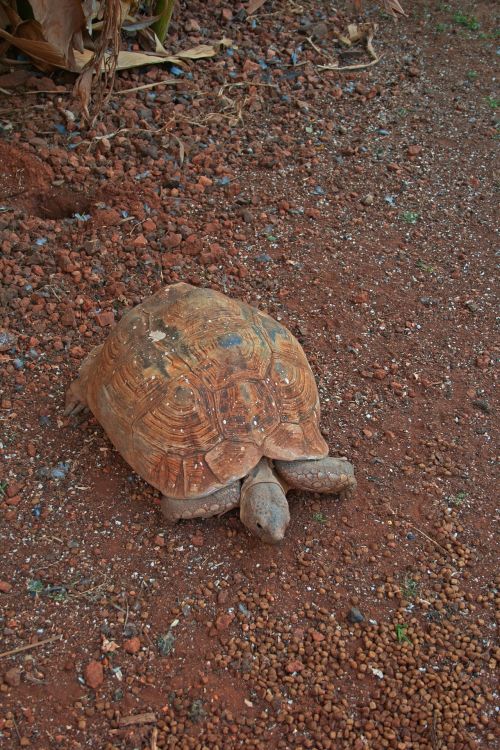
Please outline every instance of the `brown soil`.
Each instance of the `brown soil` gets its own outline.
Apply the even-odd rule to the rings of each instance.
[[[0,748],[272,748],[437,750],[500,747],[495,729],[497,714],[498,539],[495,526],[496,498],[495,308],[494,253],[497,184],[491,159],[495,143],[492,4],[464,8],[416,1],[396,27],[369,8],[381,24],[376,43],[383,60],[366,71],[340,74],[319,69],[326,59],[305,38],[330,57],[335,54],[328,30],[349,20],[326,15],[324,3],[288,4],[269,1],[255,24],[222,14],[230,5],[190,2],[171,32],[172,49],[221,37],[221,27],[239,49],[197,64],[175,84],[116,96],[95,130],[87,133],[66,111],[75,105],[68,96],[13,93],[8,100],[11,135],[0,143],[1,312],[0,347],[2,438],[0,621],[3,652],[31,646],[0,661]],[[264,308],[299,336],[316,375],[322,402],[322,427],[333,455],[346,455],[356,466],[359,491],[349,503],[298,492],[291,495],[292,523],[280,548],[265,547],[247,534],[236,514],[163,527],[156,493],[130,471],[91,416],[73,422],[62,418],[64,393],[85,354],[106,336],[108,324],[161,285],[179,280],[214,287]],[[120,75],[121,90],[173,76],[155,68]],[[300,66],[289,63],[295,49]]]

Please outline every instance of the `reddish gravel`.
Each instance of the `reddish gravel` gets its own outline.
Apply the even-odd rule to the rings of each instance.
[[[375,42],[381,61],[365,71],[339,74],[318,67],[336,56],[330,31],[347,26],[348,16],[331,16],[331,3],[268,1],[253,23],[238,13],[238,4],[190,2],[180,4],[169,42],[173,51],[228,35],[234,46],[212,60],[200,61],[172,84],[120,94],[122,90],[174,77],[158,67],[121,74],[107,112],[91,133],[82,128],[64,73],[52,79],[31,76],[0,103],[0,258],[1,490],[0,651],[30,648],[0,658],[0,748],[132,748],[374,750],[498,749],[497,623],[499,595],[495,441],[497,435],[494,251],[498,177],[492,165],[497,135],[494,82],[495,43],[491,4],[407,3],[410,18],[395,25],[370,5],[367,16],[381,25]],[[219,289],[267,310],[299,336],[316,374],[323,406],[322,427],[333,455],[346,455],[356,466],[359,490],[349,503],[304,493],[291,494],[292,523],[280,548],[265,547],[247,534],[235,511],[219,519],[180,522],[173,530],[163,527],[155,492],[128,470],[92,417],[70,422],[62,416],[64,393],[85,354],[104,337],[123,312],[160,286],[178,280]],[[341,65],[368,59],[343,53]]]

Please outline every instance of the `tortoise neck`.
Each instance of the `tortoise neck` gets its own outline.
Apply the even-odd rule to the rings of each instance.
[[[249,490],[249,489],[259,484],[274,484],[279,486],[286,495],[288,486],[278,475],[274,470],[270,459],[263,457],[255,467],[249,473],[245,479],[242,486],[241,492],[242,498]]]

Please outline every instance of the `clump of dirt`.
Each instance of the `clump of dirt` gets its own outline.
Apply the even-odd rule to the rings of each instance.
[[[72,217],[76,214],[86,213],[89,209],[91,202],[88,196],[64,185],[53,185],[55,178],[52,168],[28,151],[6,143],[0,142],[0,201],[8,206],[23,209],[30,215],[46,219],[58,220]]]

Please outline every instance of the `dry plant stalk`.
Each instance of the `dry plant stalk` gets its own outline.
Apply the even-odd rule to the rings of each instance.
[[[61,640],[63,635],[55,635],[57,636],[52,636],[45,639],[28,644],[0,653],[0,658],[2,658],[17,654],[27,650],[31,650],[42,646],[57,640]]]
[[[84,67],[75,83],[74,94],[80,99],[85,117],[93,124],[97,116],[108,101],[112,93],[116,72],[116,68],[120,44],[120,36],[122,21],[122,8],[120,0],[105,0],[101,33],[93,56]],[[90,116],[89,107],[93,85],[95,79],[94,89],[93,116]]]
[[[154,11],[159,17],[153,26],[153,29],[162,45],[166,37],[173,12],[175,4],[175,0],[157,0]]]

